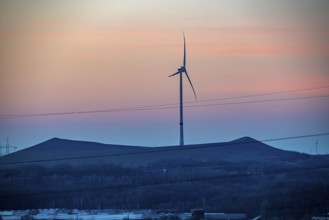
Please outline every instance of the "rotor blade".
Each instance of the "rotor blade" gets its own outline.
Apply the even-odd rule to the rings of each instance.
[[[168,76],[169,77],[175,76],[176,75],[180,73],[180,71],[177,72],[173,74]]]
[[[183,64],[184,68],[186,64],[186,49],[185,36],[184,32],[183,32],[184,46],[184,53]]]
[[[187,77],[192,89],[196,100],[197,100],[197,98],[193,85],[187,72],[186,70],[185,73]]]

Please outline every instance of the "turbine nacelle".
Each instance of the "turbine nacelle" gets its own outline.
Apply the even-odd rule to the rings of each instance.
[[[183,66],[177,70],[180,72],[185,72],[186,70],[185,66]]]

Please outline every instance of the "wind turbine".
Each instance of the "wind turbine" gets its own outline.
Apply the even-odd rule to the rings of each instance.
[[[184,50],[183,65],[179,68],[177,72],[171,75],[168,76],[171,77],[179,74],[180,78],[180,125],[180,145],[183,146],[184,144],[184,138],[183,121],[183,81],[183,74],[185,73],[186,76],[190,84],[194,94],[196,100],[196,94],[193,86],[189,76],[186,69],[186,49],[185,36],[183,32],[184,46]]]

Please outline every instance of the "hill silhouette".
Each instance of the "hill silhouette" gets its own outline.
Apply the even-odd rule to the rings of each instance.
[[[105,162],[106,163],[121,164],[127,166],[134,166],[147,165],[155,162],[164,161],[184,161],[188,160],[195,161],[211,162],[218,161],[225,162],[237,161],[260,160],[275,158],[289,158],[294,157],[305,156],[307,155],[295,152],[281,150],[270,146],[249,137],[244,137],[239,139],[228,142],[177,146],[151,147],[116,145],[98,143],[92,142],[67,140],[58,138],[54,138],[36,145],[0,158],[0,163],[10,164],[11,163],[46,162],[50,163],[69,162],[74,164],[83,163]]]
[[[162,209],[188,211],[194,208],[203,208],[210,212],[225,212],[246,213],[249,217],[261,215],[265,216],[269,219],[276,217],[280,219],[309,219],[310,214],[326,212],[329,208],[329,159],[327,155],[310,155],[278,149],[249,137],[244,137],[229,142],[174,146],[151,147],[115,145],[81,141],[77,141],[54,138],[36,145],[0,158],[0,210],[49,208],[84,209]]]

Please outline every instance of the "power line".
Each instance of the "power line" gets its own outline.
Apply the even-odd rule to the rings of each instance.
[[[19,164],[34,163],[45,162],[60,161],[71,160],[88,159],[97,158],[112,157],[125,156],[143,154],[170,152],[181,151],[194,149],[215,148],[213,147],[224,146],[241,145],[243,144],[254,143],[254,141],[246,141],[242,142],[234,142],[212,143],[204,144],[186,145],[183,147],[169,148],[171,147],[162,147],[154,149],[149,150],[144,148],[139,149],[143,151],[137,151],[125,153],[106,154],[101,155],[83,156],[78,157],[58,158],[51,159],[29,160],[25,161],[5,162],[1,162],[0,165],[10,165]],[[278,141],[303,138],[314,137],[325,136],[329,135],[329,131],[324,133],[310,134],[295,136],[283,137],[261,140],[259,142],[267,142]]]
[[[87,114],[106,113],[121,112],[142,111],[157,110],[174,109],[179,107],[177,106],[170,106],[174,104],[163,104],[165,105],[142,106],[138,107],[118,108],[98,110],[79,111],[65,112],[42,113],[20,114],[0,115],[0,119],[16,119],[25,118],[40,117],[59,116],[70,115]],[[313,96],[295,97],[287,98],[269,99],[249,101],[231,102],[222,103],[206,104],[199,104],[189,105],[183,106],[187,108],[204,107],[222,106],[229,105],[250,104],[255,103],[278,102],[282,101],[301,100],[306,99],[325,98],[329,97],[329,95],[316,95],[318,96]]]
[[[317,96],[310,96],[302,97],[284,98],[278,99],[264,100],[246,101],[236,102],[220,103],[210,104],[198,105],[184,106],[187,107],[203,107],[218,106],[229,105],[246,104],[257,103],[274,102],[284,101],[297,100],[307,99],[320,98],[325,98],[329,97],[329,95],[321,95]]]
[[[199,101],[197,102],[208,102],[226,100],[235,99],[246,98],[262,96],[276,95],[281,94],[286,94],[299,92],[306,91],[316,90],[320,89],[329,88],[329,86],[319,86],[321,87],[303,88],[304,89],[289,90],[273,92],[265,93],[256,94],[248,95],[239,96],[224,98],[210,99]],[[190,103],[195,103],[193,102],[187,102]]]
[[[149,110],[153,110],[153,108],[175,106],[171,108],[177,108],[178,103],[167,103],[169,104],[152,105],[138,106],[123,108],[108,109],[98,110],[75,111],[67,112],[42,113],[20,114],[14,114],[0,115],[0,117],[7,118],[12,118],[31,117],[52,116],[60,115],[81,114],[103,113],[108,112],[124,111],[135,110],[142,110],[152,108]],[[261,96],[265,96],[279,94],[283,94],[299,92],[304,91],[316,90],[320,89],[329,88],[329,86],[318,86],[320,87],[305,88],[301,89],[291,90],[282,91],[266,93],[247,95],[230,97],[213,99],[203,100],[197,102],[199,103],[208,102],[219,101],[235,99],[246,98]],[[185,104],[192,103],[196,103],[194,102],[185,102]]]

